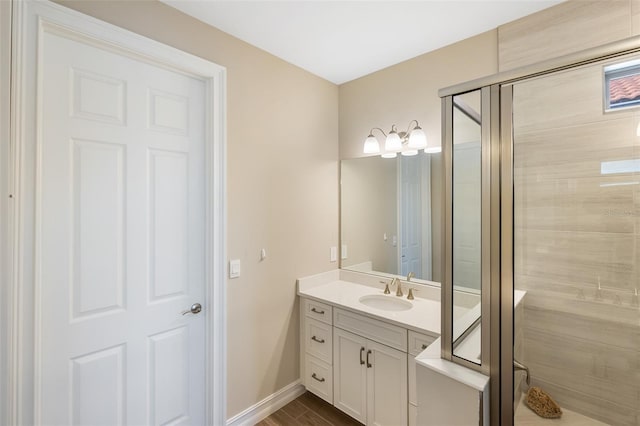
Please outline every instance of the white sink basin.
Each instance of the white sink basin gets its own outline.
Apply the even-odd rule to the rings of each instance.
[[[359,298],[359,302],[366,306],[377,309],[389,311],[403,311],[411,309],[413,305],[411,302],[393,296],[375,295],[367,295]]]

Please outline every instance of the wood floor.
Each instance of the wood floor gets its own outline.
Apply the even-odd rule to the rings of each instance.
[[[331,405],[309,392],[308,391],[279,410],[257,424],[257,426],[287,426],[294,425],[323,426],[361,426],[361,423],[353,419]]]

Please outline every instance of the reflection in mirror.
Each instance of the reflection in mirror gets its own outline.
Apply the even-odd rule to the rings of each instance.
[[[420,154],[413,156],[399,156],[394,159],[371,157],[343,160],[341,164],[341,268],[377,274],[387,277],[391,275],[405,277],[412,271],[418,280],[439,280],[438,272],[434,274],[431,203],[431,158],[440,154]]]
[[[480,321],[481,316],[480,305],[481,279],[481,197],[482,193],[481,182],[481,94],[478,90],[461,95],[455,96],[453,100],[453,150],[452,154],[453,172],[453,251],[452,255],[453,303],[453,351],[454,355],[475,363],[480,364],[480,337],[481,332]]]

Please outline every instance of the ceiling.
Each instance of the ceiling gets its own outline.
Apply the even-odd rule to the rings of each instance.
[[[559,3],[564,0],[488,0],[366,1],[306,0],[282,1],[160,0],[167,4],[286,61],[337,84],[346,82],[466,38]]]

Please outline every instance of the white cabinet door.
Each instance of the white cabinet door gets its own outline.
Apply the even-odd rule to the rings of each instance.
[[[393,426],[406,425],[408,421],[407,386],[407,354],[402,352],[368,340],[367,345],[367,394],[367,425]]]
[[[366,355],[367,339],[337,328],[334,329],[334,406],[341,410],[362,423],[366,422],[366,390],[367,380]],[[405,371],[405,382],[406,380],[406,369]]]

